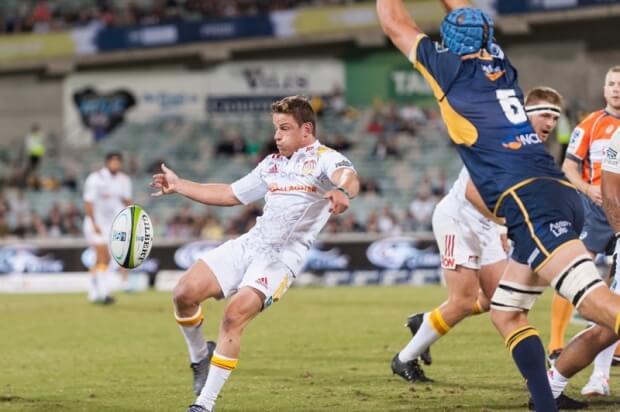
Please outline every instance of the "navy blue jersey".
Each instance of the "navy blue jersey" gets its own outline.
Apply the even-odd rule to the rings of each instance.
[[[437,100],[451,140],[457,145],[457,149],[483,199],[490,210],[497,212],[505,193],[516,185],[529,179],[539,177],[566,179],[558,167],[529,122],[523,104],[523,94],[517,82],[517,72],[498,46],[494,44],[492,53],[481,53],[461,57],[450,52],[421,34],[412,50],[410,59],[430,85]]]

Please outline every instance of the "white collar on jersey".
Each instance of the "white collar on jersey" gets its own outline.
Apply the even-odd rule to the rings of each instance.
[[[318,149],[321,145],[317,138],[313,143],[307,146],[297,149],[291,156],[291,158],[297,154],[300,153],[314,149]]]

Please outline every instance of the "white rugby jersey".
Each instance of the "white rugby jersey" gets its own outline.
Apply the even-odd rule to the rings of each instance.
[[[93,202],[94,216],[95,220],[98,225],[107,224],[111,224],[114,218],[125,206],[124,200],[131,199],[132,189],[130,178],[126,174],[119,172],[114,175],[105,167],[90,174],[87,178],[84,187],[83,201]]]
[[[608,142],[608,146],[605,151],[605,155],[603,159],[602,166],[602,170],[620,175],[620,127]]]
[[[451,197],[457,202],[454,202],[455,206],[455,213],[458,213],[460,209],[465,208],[469,212],[473,213],[476,217],[485,218],[466,198],[466,189],[468,181],[471,178],[465,166],[463,166],[456,180],[448,193],[447,197]]]
[[[258,218],[256,224],[244,237],[252,248],[262,253],[276,254],[294,273],[303,265],[306,253],[329,218],[329,201],[323,198],[326,192],[336,187],[329,179],[338,168],[349,168],[354,170],[352,163],[342,154],[315,141],[312,145],[297,150],[290,158],[277,154],[269,155],[250,173],[232,184],[233,193],[245,205],[264,197],[265,205],[262,216]]]

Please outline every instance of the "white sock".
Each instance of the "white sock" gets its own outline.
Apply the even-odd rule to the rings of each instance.
[[[555,367],[552,367],[547,373],[549,382],[554,398],[557,399],[562,393],[567,385],[569,380],[559,373]]]
[[[207,380],[202,390],[195,403],[204,407],[208,410],[211,411],[222,388],[232,371],[236,366],[237,360],[223,356],[216,352],[215,352],[213,356]]]
[[[99,298],[103,299],[109,296],[109,274],[106,269],[105,271],[97,271],[95,275]]]
[[[616,342],[611,345],[605,349],[600,352],[596,357],[594,361],[594,368],[591,377],[603,377],[607,379],[609,378],[611,366],[616,347],[619,344]]]
[[[95,275],[94,273],[90,275],[90,279],[88,293],[88,300],[91,302],[95,302],[100,299],[99,293],[97,285],[97,280],[96,273]]]
[[[203,334],[202,320],[197,326],[185,326],[179,325],[179,326],[187,344],[191,363],[196,363],[205,358],[208,352],[206,341]]]
[[[423,321],[419,329],[410,341],[400,352],[398,356],[400,361],[407,362],[417,358],[429,346],[436,341],[442,336],[432,327],[429,319],[430,315],[430,311],[424,314]]]

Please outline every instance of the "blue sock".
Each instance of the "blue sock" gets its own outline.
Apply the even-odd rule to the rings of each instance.
[[[530,326],[526,326],[518,329],[511,333],[506,340],[506,346],[510,351],[515,362],[522,375],[526,380],[528,388],[534,402],[535,410],[541,412],[550,412],[557,411],[556,403],[553,397],[549,384],[546,371],[545,358],[545,351],[536,329]]]

